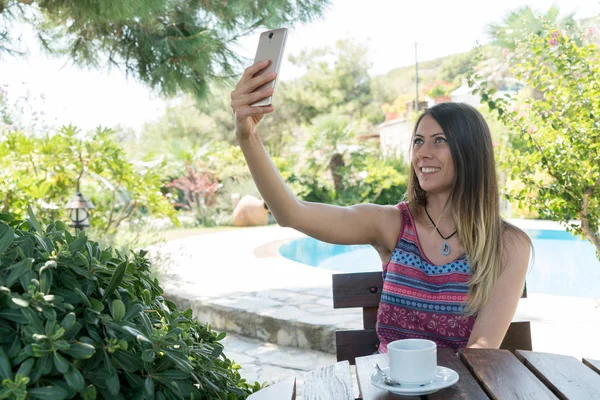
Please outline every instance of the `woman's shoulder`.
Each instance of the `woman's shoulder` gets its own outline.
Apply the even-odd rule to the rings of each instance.
[[[505,221],[502,222],[503,226],[503,241],[507,244],[526,247],[531,247],[531,240],[527,234],[520,228],[515,225]]]
[[[503,232],[502,237],[503,247],[502,254],[505,261],[504,265],[510,266],[513,265],[517,265],[527,267],[529,264],[529,260],[532,248],[532,243],[530,238],[523,230],[516,226],[505,221],[503,221]]]
[[[380,206],[382,211],[380,221],[379,219],[380,230],[382,234],[382,239],[383,243],[380,243],[381,246],[391,252],[395,247],[402,229],[403,221],[402,213],[403,214],[404,203],[398,203],[394,205],[384,205]]]

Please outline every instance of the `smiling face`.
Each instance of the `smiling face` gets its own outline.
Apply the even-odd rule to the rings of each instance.
[[[425,192],[432,193],[451,193],[454,183],[454,164],[446,136],[441,128],[434,118],[429,115],[425,115],[418,124],[413,140],[411,161],[420,186]]]

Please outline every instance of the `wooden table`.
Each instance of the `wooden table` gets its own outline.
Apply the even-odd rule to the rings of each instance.
[[[370,383],[370,376],[374,373],[373,363],[377,362],[382,368],[389,366],[387,354],[369,356],[356,358],[356,377],[362,400],[438,400],[469,399],[498,399],[502,400],[523,399],[549,399],[600,400],[600,361],[583,358],[582,362],[573,357],[553,354],[527,351],[517,351],[515,355],[507,350],[464,349],[457,354],[448,349],[438,349],[438,364],[455,370],[460,376],[459,381],[454,385],[430,395],[411,397],[395,395],[375,387]],[[303,399],[308,400],[354,400],[352,370],[347,360],[332,365],[316,369],[305,374],[303,388]],[[275,385],[268,390],[262,390],[248,398],[251,400],[292,400],[296,398],[296,383],[294,379]]]
[[[382,368],[389,366],[387,354],[356,358],[357,378],[363,400],[414,399],[440,400],[453,399],[565,399],[600,400],[600,365],[597,361],[585,359],[582,362],[573,357],[553,354],[527,351],[517,351],[515,355],[507,350],[464,349],[457,354],[448,349],[438,349],[438,365],[449,367],[457,372],[461,378],[455,385],[430,395],[418,397],[409,397],[394,395],[373,386],[370,382],[370,377],[374,371],[372,364],[376,361]]]

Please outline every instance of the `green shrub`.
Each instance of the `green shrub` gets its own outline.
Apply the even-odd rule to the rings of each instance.
[[[73,126],[65,126],[54,132],[39,136],[31,136],[23,132],[13,131],[0,132],[0,170],[3,174],[0,184],[0,209],[19,218],[26,216],[28,205],[34,205],[38,214],[48,221],[67,217],[64,207],[74,194],[80,177],[81,191],[96,207],[91,213],[93,225],[107,233],[114,233],[122,223],[132,219],[150,215],[155,218],[169,217],[176,224],[175,211],[170,202],[159,190],[163,179],[161,166],[135,165],[129,161],[114,131],[100,128],[81,140],[81,132]]]
[[[306,201],[315,202],[320,202],[345,206],[363,203],[373,203],[382,205],[395,204],[402,200],[406,195],[409,167],[402,158],[384,157],[380,154],[378,149],[361,148],[346,155],[344,166],[340,168],[342,179],[341,191],[335,191],[330,172],[323,173],[323,169],[301,168],[299,172],[281,173],[297,196]]]
[[[157,280],[150,277],[149,264],[144,251],[126,256],[110,249],[103,249],[80,232],[73,237],[62,222],[52,222],[44,231],[30,210],[30,220],[19,221],[6,214],[0,214],[0,399],[92,399],[99,398],[122,399],[243,399],[261,387],[258,383],[251,385],[241,378],[237,366],[223,354],[222,340],[226,334],[218,334],[192,318],[191,310],[181,311],[172,303],[164,299]]]
[[[396,204],[405,198],[407,187],[409,168],[402,157],[383,157],[378,150],[352,153],[348,167],[347,180],[344,192],[339,195],[339,202],[344,205],[368,202],[383,205]]]

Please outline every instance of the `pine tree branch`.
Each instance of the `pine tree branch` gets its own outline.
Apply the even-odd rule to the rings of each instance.
[[[228,39],[225,43],[229,43],[234,42],[241,38],[246,36],[251,33],[259,27],[264,24],[264,18],[260,18],[257,22],[253,24],[245,30],[239,32],[235,35]]]

